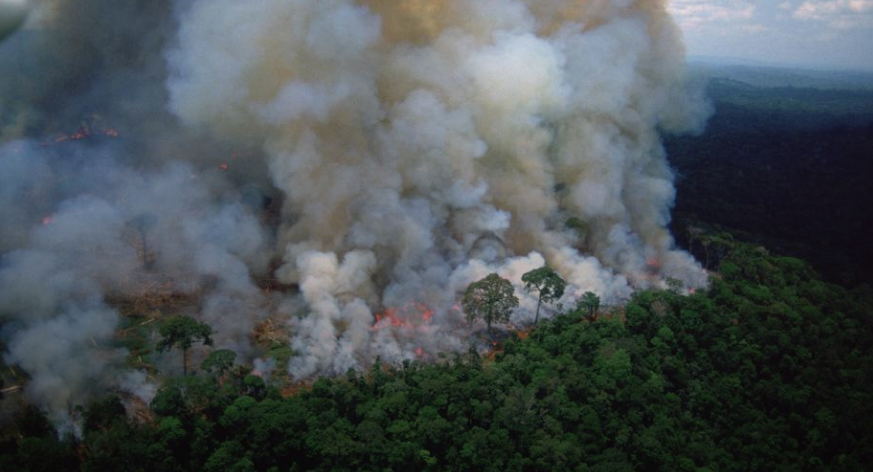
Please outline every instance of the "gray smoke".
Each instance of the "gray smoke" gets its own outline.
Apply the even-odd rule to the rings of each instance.
[[[461,314],[451,309],[459,289],[492,270],[510,278],[520,288],[520,274],[547,262],[571,282],[568,299],[592,289],[612,303],[626,297],[635,287],[661,286],[665,276],[678,278],[690,287],[705,284],[705,274],[687,254],[675,250],[666,227],[675,190],[657,131],[699,129],[708,111],[704,102],[688,94],[682,76],[682,45],[661,1],[558,1],[545,7],[531,1],[266,1],[242,4],[228,0],[195,2],[182,16],[177,45],[171,50],[170,107],[186,123],[228,136],[263,141],[273,184],[285,193],[285,218],[277,236],[285,261],[277,273],[286,283],[299,283],[306,306],[304,315],[294,320],[292,346],[300,355],[291,361],[290,371],[296,378],[357,368],[376,357],[391,360],[415,357],[415,345],[429,352],[458,345]],[[437,311],[433,321],[410,331],[406,325],[391,335],[372,329],[374,307],[405,307],[420,302]],[[564,224],[572,216],[583,225],[572,231]],[[520,310],[515,321],[528,319],[529,310]],[[481,252],[483,238],[497,243]]]
[[[547,263],[569,281],[565,305],[590,289],[609,303],[620,303],[636,289],[663,286],[669,276],[691,288],[706,285],[706,274],[688,254],[675,249],[667,227],[675,190],[659,133],[699,131],[710,111],[699,91],[690,90],[684,78],[683,46],[662,0],[479,0],[255,0],[129,1],[122,5],[102,0],[46,0],[35,3],[27,25],[0,44],[0,217],[0,308],[7,362],[18,364],[33,377],[28,393],[60,418],[66,405],[84,402],[95,387],[126,375],[114,367],[125,354],[110,346],[120,315],[105,303],[105,294],[135,296],[158,281],[201,297],[198,315],[214,327],[218,344],[255,358],[250,332],[265,317],[286,320],[294,355],[287,368],[294,379],[364,368],[374,360],[434,359],[439,352],[465,350],[472,332],[455,303],[467,284],[495,270],[515,284],[523,303],[511,322],[521,326],[531,321],[535,300],[522,292],[521,274]],[[61,339],[53,349],[73,366],[42,362],[31,339],[43,336]],[[273,300],[252,281],[264,275],[298,287]],[[86,127],[92,139],[56,143],[58,133],[70,133]],[[64,392],[45,387],[53,382],[67,385]],[[267,210],[270,196],[282,201]]]

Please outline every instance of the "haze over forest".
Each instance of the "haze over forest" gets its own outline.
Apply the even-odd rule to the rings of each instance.
[[[871,2],[783,2],[779,6],[651,0],[461,1],[379,0],[135,1],[109,6],[107,0],[8,0],[0,6],[0,468],[4,470],[689,470],[861,470],[873,460],[872,211],[873,73],[848,48],[820,62],[810,37],[806,56],[791,55],[776,41],[755,54],[723,54],[751,40],[710,33],[735,23],[752,35],[801,34],[800,24],[834,28],[831,44],[850,44],[870,32]]]

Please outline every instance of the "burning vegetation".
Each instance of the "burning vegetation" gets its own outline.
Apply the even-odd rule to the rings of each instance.
[[[0,318],[3,324],[3,360],[31,376],[24,393],[60,424],[73,425],[72,409],[108,387],[149,400],[157,372],[176,373],[171,353],[154,352],[160,325],[171,316],[188,315],[211,327],[214,349],[233,351],[239,364],[266,363],[259,373],[300,381],[367,370],[376,360],[393,365],[468,351],[471,341],[487,351],[498,334],[479,335],[480,327],[527,326],[552,317],[556,305],[572,306],[585,293],[597,294],[606,306],[625,302],[637,289],[664,287],[673,279],[684,289],[706,286],[706,273],[689,254],[676,249],[667,228],[674,181],[659,140],[659,131],[684,132],[699,129],[710,110],[699,92],[686,84],[678,34],[661,1],[480,1],[301,0],[268,2],[136,0],[124,8],[110,7],[106,0],[48,0],[35,4],[29,20],[34,25],[0,44]],[[490,311],[485,299],[464,304],[467,288],[493,274],[517,300]],[[523,275],[547,265],[565,284],[559,294],[526,289]],[[189,353],[194,366],[211,351],[194,345]]]

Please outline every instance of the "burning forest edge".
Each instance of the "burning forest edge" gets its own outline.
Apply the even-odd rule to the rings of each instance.
[[[296,382],[366,370],[375,362],[437,361],[441,355],[467,352],[471,339],[480,339],[479,352],[490,351],[492,339],[476,331],[493,322],[524,329],[557,312],[526,287],[522,275],[548,265],[567,286],[548,302],[569,307],[589,293],[608,307],[623,304],[638,290],[671,287],[686,292],[707,286],[707,273],[688,253],[677,249],[667,228],[675,192],[660,134],[699,132],[711,112],[700,87],[686,80],[680,36],[662,1],[501,0],[424,2],[383,0],[134,1],[123,8],[108,8],[106,0],[34,0],[23,26],[0,43],[0,310],[3,362],[27,374],[23,393],[63,428],[77,428],[70,409],[111,388],[148,402],[157,389],[155,373],[176,373],[171,355],[147,356],[167,315],[191,315],[211,328],[210,343],[248,364],[260,363]],[[517,308],[473,315],[461,307],[465,290],[493,273],[515,292]]]
[[[190,375],[167,377],[149,405],[122,391],[113,390],[74,414],[82,421],[82,438],[58,438],[36,409],[27,409],[16,418],[17,438],[0,436],[0,465],[26,470],[49,466],[62,470],[288,470],[387,469],[482,470],[676,470],[698,468],[740,472],[753,464],[769,470],[806,461],[824,470],[862,470],[870,453],[871,389],[857,388],[871,368],[873,345],[866,333],[873,296],[822,283],[808,265],[717,234],[721,242],[711,267],[719,272],[707,290],[685,296],[674,283],[674,289],[637,291],[622,308],[598,312],[595,298],[540,322],[532,331],[494,331],[507,334],[485,357],[476,349],[443,356],[436,362],[408,360],[399,365],[377,361],[367,369],[279,388],[267,375],[275,365],[236,365],[236,352],[215,348]],[[386,313],[380,323],[405,325],[399,314]],[[767,431],[780,448],[751,440]]]

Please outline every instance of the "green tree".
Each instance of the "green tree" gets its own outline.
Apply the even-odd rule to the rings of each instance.
[[[501,278],[497,273],[492,273],[484,278],[469,285],[462,300],[462,305],[467,317],[468,322],[472,323],[476,318],[483,318],[487,325],[489,333],[491,332],[491,325],[493,321],[503,321],[508,320],[511,313],[519,304],[518,298],[514,294],[514,288],[508,280]]]
[[[563,295],[566,287],[566,283],[554,270],[544,265],[543,267],[530,271],[522,275],[522,281],[525,285],[525,289],[530,292],[535,290],[539,293],[534,325],[537,325],[541,305],[543,302],[550,303],[561,298]]]
[[[189,348],[196,342],[202,342],[203,344],[211,346],[212,342],[211,336],[212,330],[210,326],[200,322],[189,316],[182,315],[173,317],[166,321],[161,327],[159,331],[162,338],[158,344],[158,351],[166,351],[173,347],[181,348],[183,355],[183,374],[187,376],[187,368],[188,362],[187,353]]]
[[[222,377],[232,368],[236,358],[236,353],[227,349],[220,349],[211,352],[201,364],[201,369],[205,371],[214,373],[217,377]]]
[[[579,302],[579,306],[586,309],[588,318],[592,320],[596,318],[597,314],[600,304],[600,299],[594,292],[586,291],[583,295]]]

